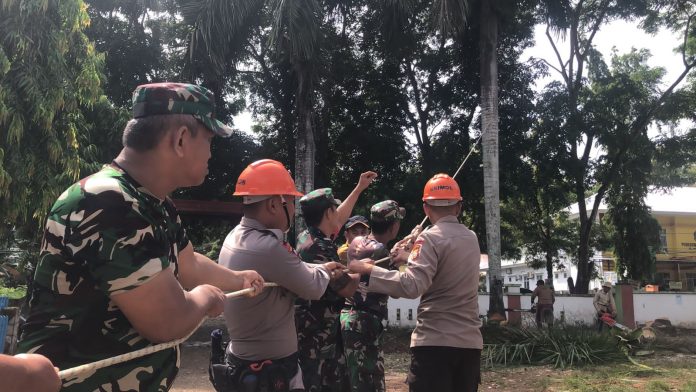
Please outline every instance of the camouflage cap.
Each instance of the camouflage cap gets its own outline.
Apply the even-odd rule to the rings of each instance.
[[[152,115],[175,114],[190,114],[210,130],[216,134],[224,137],[229,136],[233,132],[232,128],[214,118],[215,102],[213,93],[209,90],[197,85],[171,82],[146,84],[138,86],[133,93],[133,118],[140,118]]]
[[[386,222],[400,220],[405,217],[405,209],[399,206],[397,202],[393,200],[388,200],[377,203],[371,207],[370,212],[370,219],[374,222]]]
[[[303,213],[307,213],[309,211],[323,210],[332,206],[337,206],[341,204],[340,200],[334,198],[333,193],[331,188],[321,188],[310,192],[300,198],[299,202]]]
[[[368,228],[369,228],[369,224],[368,219],[361,215],[356,215],[351,217],[350,217],[344,226],[345,229],[348,229],[358,224],[361,224]]]

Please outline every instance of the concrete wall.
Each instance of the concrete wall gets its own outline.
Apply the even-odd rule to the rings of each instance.
[[[634,304],[635,320],[638,323],[643,323],[659,318],[666,318],[670,320],[673,325],[685,327],[696,327],[696,293],[633,293]]]
[[[696,328],[696,293],[633,293],[635,322],[642,323],[659,318],[668,318],[673,325],[692,328]],[[584,296],[578,295],[569,296],[565,295],[558,295],[554,307],[554,314],[556,321],[564,317],[566,324],[580,323],[590,325],[594,323],[595,310],[592,303],[593,295]],[[393,326],[408,327],[415,327],[417,310],[419,300],[397,299],[389,298],[389,325]],[[478,297],[479,311],[480,316],[487,314],[489,302],[489,296],[481,293]],[[534,314],[523,312],[522,317],[523,325],[532,325],[534,321]],[[531,295],[521,295],[521,309],[530,309]],[[507,309],[507,296],[504,296],[504,304]],[[397,321],[397,308],[400,316]],[[409,310],[411,310],[411,317],[409,320]]]

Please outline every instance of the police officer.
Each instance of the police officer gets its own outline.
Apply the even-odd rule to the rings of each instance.
[[[387,321],[387,295],[367,292],[367,282],[362,280],[358,291],[350,298],[346,300],[346,305],[341,314],[341,326],[350,384],[352,392],[362,392],[385,391],[384,364],[382,349],[382,334]],[[368,264],[390,255],[386,244],[397,237],[401,222],[405,215],[405,209],[392,200],[386,200],[373,205],[370,210],[370,223],[372,231],[368,236],[354,238],[348,249],[349,268],[353,269],[356,264]]]
[[[340,333],[340,315],[345,299],[329,288],[320,300],[314,301],[297,298],[295,319],[298,336],[299,359],[302,370],[304,385],[307,392],[334,391],[341,391],[346,374],[344,357]],[[339,261],[335,244],[332,237],[338,232],[352,210],[359,196],[377,175],[373,171],[361,174],[360,180],[353,191],[342,203],[335,198],[330,188],[317,189],[300,198],[301,213],[308,228],[298,236],[297,251],[301,259],[308,263],[324,263],[328,261]],[[356,288],[359,276],[354,274]]]
[[[348,259],[347,251],[349,246],[353,239],[359,236],[368,236],[370,229],[367,218],[361,215],[356,215],[351,217],[350,217],[344,226],[344,235],[346,242],[339,247],[337,251],[340,261],[345,265],[347,265]]]
[[[295,211],[294,201],[296,196],[301,196],[287,170],[280,162],[264,159],[251,164],[239,175],[234,194],[243,197],[243,219],[228,235],[223,244],[219,259],[219,264],[232,269],[254,269],[268,281],[277,283],[279,287],[266,289],[263,293],[255,297],[230,300],[225,303],[225,317],[230,339],[226,354],[227,368],[214,381],[216,389],[226,391],[255,390],[255,379],[260,384],[269,385],[281,390],[304,391],[302,372],[298,363],[298,345],[294,305],[296,298],[319,300],[330,289],[339,296],[351,296],[357,286],[357,281],[342,273],[343,267],[335,261],[314,264],[304,263],[285,240],[285,235],[290,228]],[[268,380],[280,373],[283,377]],[[230,385],[228,390],[219,385]]]
[[[168,195],[178,188],[200,185],[206,177],[212,137],[216,135],[227,136],[232,130],[214,118],[214,96],[206,89],[196,85],[175,83],[158,83],[138,86],[133,94],[133,119],[128,122],[123,134],[123,149],[115,160],[100,171],[69,187],[57,200],[48,215],[29,305],[29,312],[19,344],[19,351],[37,353],[48,357],[55,366],[66,369],[186,336],[206,315],[213,316],[222,312],[224,292],[253,286],[263,288],[263,279],[255,271],[235,272],[220,266],[203,255],[194,252],[175,207]],[[176,347],[84,374],[63,383],[63,391],[124,390],[153,391],[169,390],[175,378],[180,361],[180,350]]]
[[[437,174],[426,183],[423,196],[423,210],[433,224],[417,237],[410,252],[399,249],[392,253],[392,258],[397,264],[406,260],[407,266],[403,272],[381,268],[367,263],[350,263],[351,270],[363,274],[368,278],[370,292],[384,293],[396,297],[414,298],[421,297],[417,315],[417,324],[411,339],[411,363],[408,379],[411,392],[465,392],[477,390],[480,378],[480,357],[483,344],[479,326],[477,295],[480,257],[478,241],[474,233],[458,221],[457,217],[461,211],[461,196],[459,187],[455,180],[444,174]]]

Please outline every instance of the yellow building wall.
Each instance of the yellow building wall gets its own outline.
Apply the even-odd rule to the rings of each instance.
[[[664,231],[663,235],[666,240],[666,248],[657,254],[657,260],[679,259],[688,260],[696,260],[696,217],[692,216],[685,216],[673,215],[671,216],[654,216],[661,226]]]

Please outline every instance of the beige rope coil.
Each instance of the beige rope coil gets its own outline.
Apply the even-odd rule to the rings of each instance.
[[[170,342],[162,343],[124,354],[64,370],[60,371],[59,375],[62,380],[68,381],[82,373],[93,371],[144,356],[176,346],[187,340],[201,325],[208,317],[204,317],[192,331],[184,337]],[[254,287],[228,293],[226,294],[226,298],[230,299],[246,295],[251,293],[255,290]],[[277,287],[277,283],[264,283],[264,287]]]

